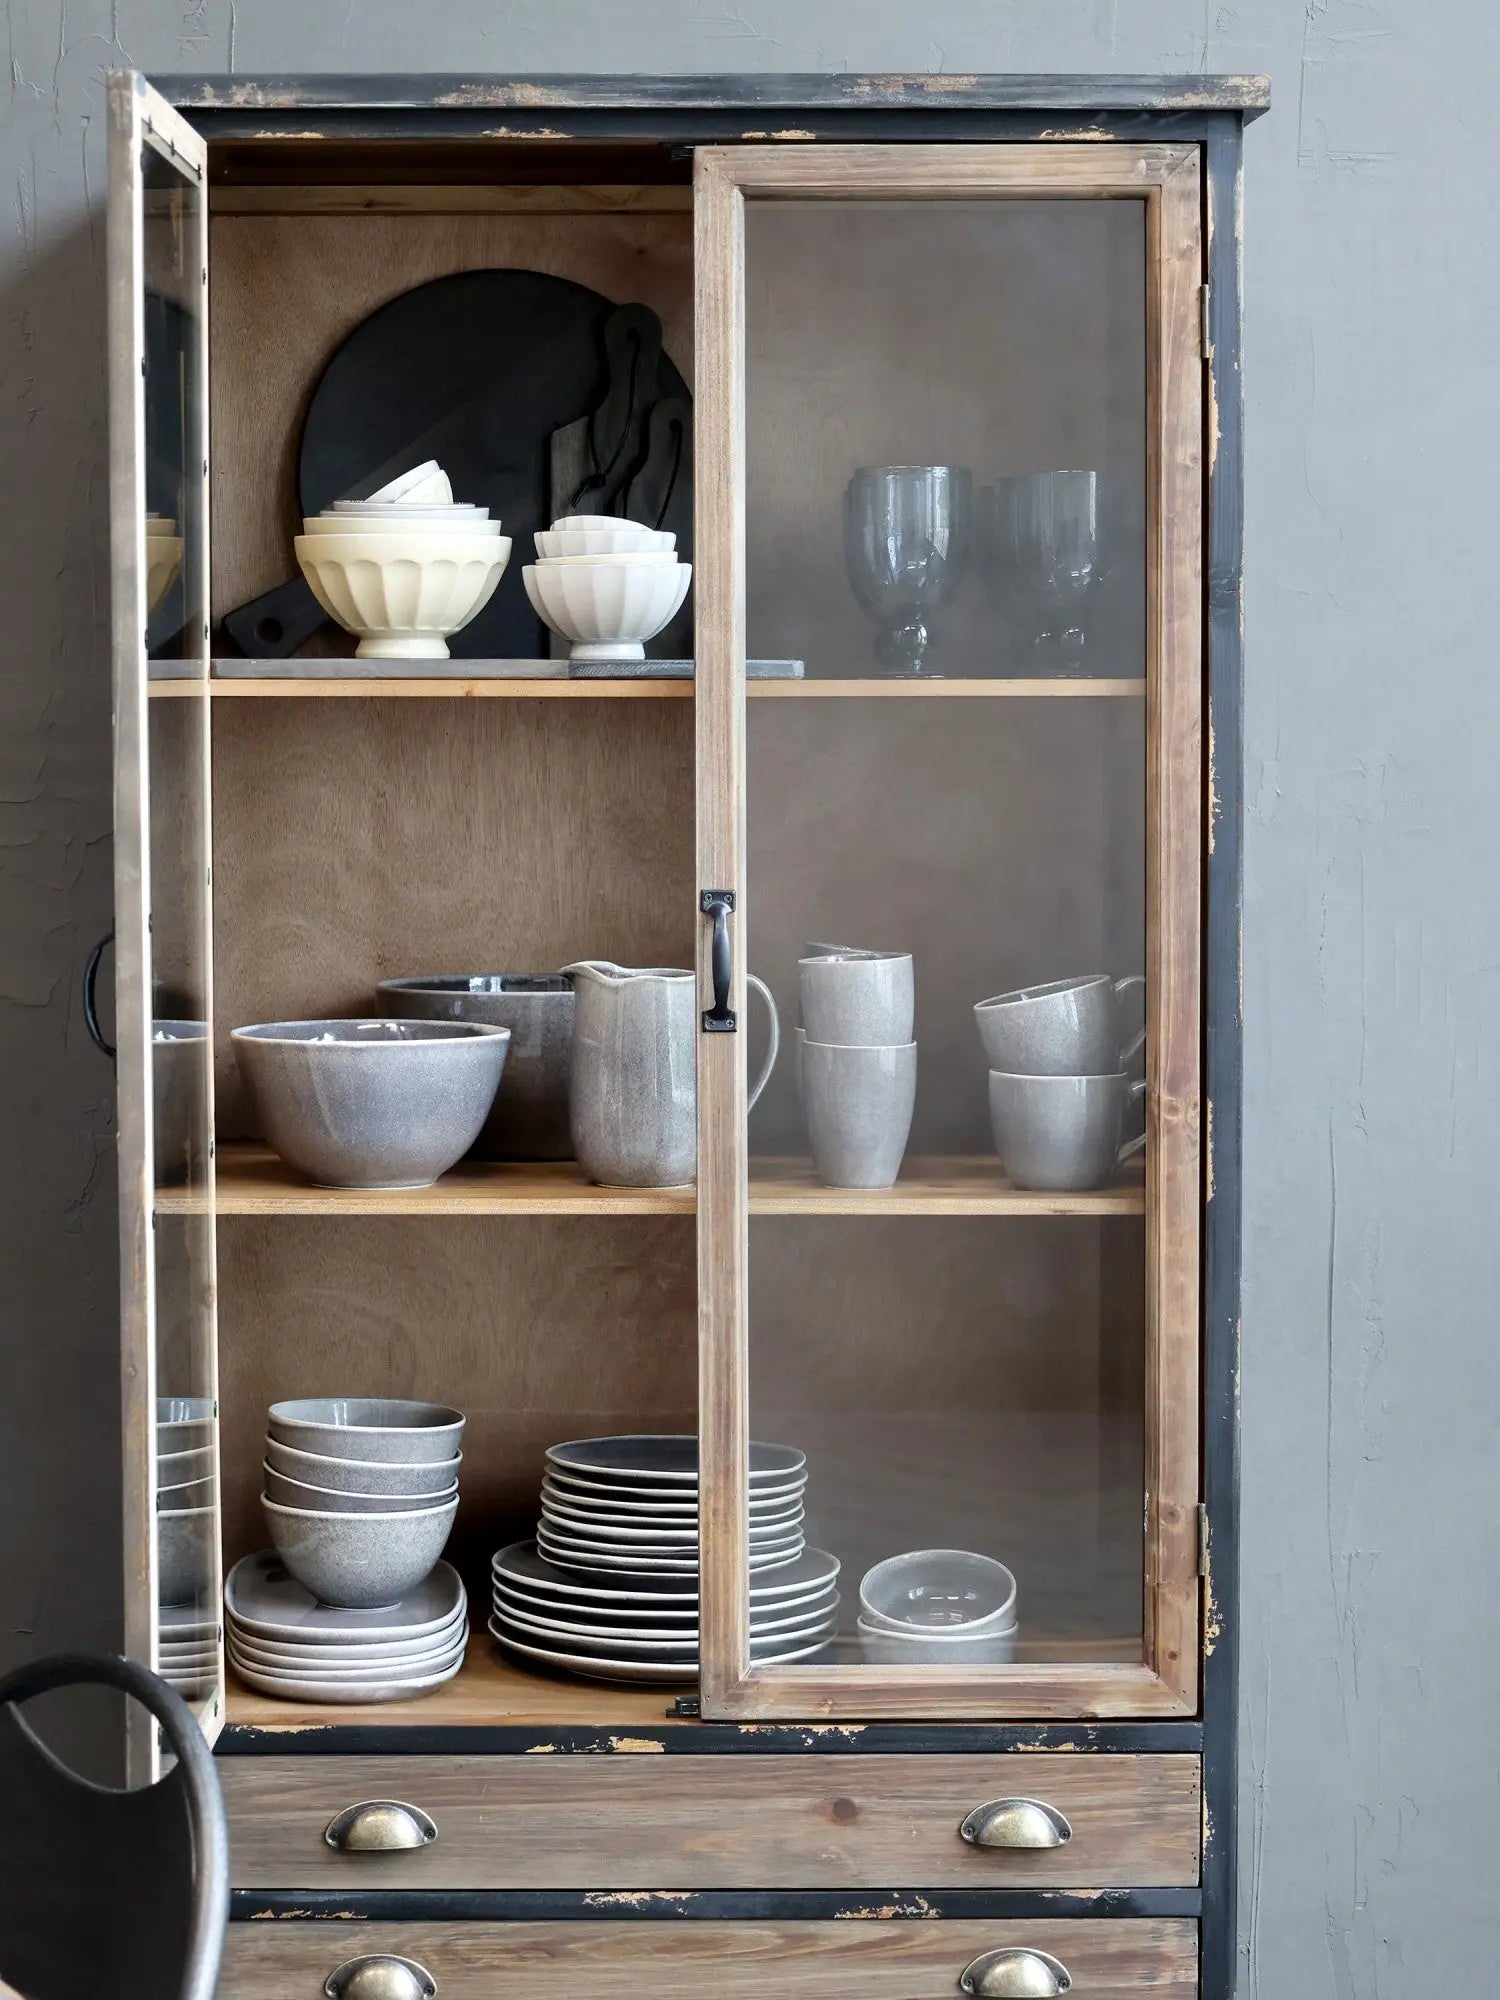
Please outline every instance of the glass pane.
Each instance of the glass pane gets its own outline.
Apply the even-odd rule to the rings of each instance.
[[[218,1546],[214,1498],[217,1434],[214,1346],[214,1244],[211,1206],[207,731],[208,717],[202,510],[206,503],[201,371],[204,359],[199,186],[149,143],[142,150],[143,228],[147,651],[149,680],[193,683],[148,701],[149,779],[155,1310],[158,1405],[156,1439],[159,1668],[191,1702],[211,1697],[217,1669]]]
[[[1145,227],[1138,201],[749,201],[746,221],[747,653],[804,662],[804,682],[759,688],[747,703],[746,945],[749,967],[773,988],[783,1022],[783,1055],[750,1119],[750,1435],[807,1452],[806,1521],[752,1508],[752,1657],[763,1660],[818,1645],[816,1620],[793,1646],[757,1634],[757,1595],[800,1535],[841,1562],[837,1635],[809,1664],[1141,1660],[1146,1312],[1143,1149],[1145,905]],[[891,1558],[941,1549],[984,1560],[914,1563],[871,1577],[870,1599],[899,1629],[859,1632],[861,1578]],[[762,1010],[751,996],[750,1075],[759,1067]],[[976,1012],[976,1003],[1061,982],[1060,989]]]

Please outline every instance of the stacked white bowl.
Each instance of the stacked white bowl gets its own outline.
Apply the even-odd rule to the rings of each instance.
[[[212,1598],[216,1424],[212,1399],[205,1397],[159,1397],[156,1405],[156,1487],[158,1578],[158,1672],[187,1700],[207,1694],[217,1677],[218,1617]]]
[[[422,1402],[379,1398],[309,1398],[270,1405],[262,1503],[275,1551],[238,1564],[240,1610],[226,1586],[229,1655],[241,1677],[271,1693],[310,1700],[308,1662],[278,1649],[278,1643],[333,1645],[340,1653],[327,1664],[372,1669],[367,1695],[325,1694],[325,1700],[396,1698],[414,1678],[438,1684],[459,1670],[467,1631],[456,1622],[463,1585],[440,1559],[456,1514],[464,1416],[451,1408]],[[305,1638],[278,1641],[264,1626],[293,1625]],[[258,1611],[244,1609],[253,1580]]]
[[[644,642],[658,635],[682,605],[691,582],[692,566],[677,560],[675,535],[610,515],[579,515],[559,518],[549,530],[535,533],[538,562],[522,568],[523,583],[534,610],[549,628],[571,644],[570,665],[576,674],[627,675],[644,661]]]
[[[294,542],[297,559],[315,598],[333,620],[360,639],[356,657],[371,659],[448,659],[447,637],[471,622],[493,595],[508,562],[512,542],[483,506],[454,502],[450,480],[435,461],[427,461],[362,500],[338,500],[320,516],[304,519],[304,532]]]
[[[938,1549],[909,1552],[886,1559],[867,1572],[860,1586],[859,1635],[864,1656],[876,1664],[1001,1664],[1013,1661],[1017,1627],[1017,1583],[1007,1566],[991,1558],[971,1551]]]
[[[148,616],[161,607],[182,566],[184,544],[175,519],[152,512],[146,517],[147,607]]]

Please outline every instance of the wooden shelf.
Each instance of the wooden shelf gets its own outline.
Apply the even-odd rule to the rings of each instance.
[[[810,1161],[767,1158],[751,1159],[750,1211],[752,1215],[924,1215],[928,1216],[1049,1215],[1111,1216],[1144,1214],[1144,1183],[1138,1174],[1100,1188],[1070,1194],[1017,1189],[1007,1180],[995,1155],[969,1156],[907,1157],[895,1186],[887,1189],[851,1189],[828,1187],[815,1177]]]
[[[668,1712],[680,1689],[660,1685],[619,1687],[529,1671],[501,1651],[482,1628],[471,1633],[463,1668],[454,1679],[424,1698],[387,1704],[336,1706],[279,1700],[247,1688],[227,1666],[227,1721],[233,1725],[288,1732],[314,1727],[408,1724],[425,1727],[518,1725],[541,1728],[602,1727],[627,1734],[636,1729],[683,1725]]]
[[[271,677],[224,679],[167,679],[148,682],[151,699],[201,698],[206,690],[215,699],[690,699],[695,689],[693,680],[639,679],[600,680],[469,678],[304,679]],[[746,695],[753,700],[1070,698],[1144,699],[1145,679],[1133,678],[1021,678],[904,680],[854,679],[754,680],[746,683]]]
[[[322,1189],[303,1181],[266,1146],[227,1142],[218,1152],[216,1212],[221,1215],[437,1215],[482,1214],[523,1216],[672,1215],[696,1213],[694,1188],[636,1190],[600,1187],[586,1180],[576,1163],[465,1164],[429,1187],[405,1190]],[[751,1162],[750,1212],[755,1215],[1110,1216],[1144,1214],[1144,1185],[1138,1177],[1080,1193],[1054,1194],[1016,1189],[1006,1180],[995,1157],[908,1158],[894,1188],[870,1190],[829,1188],[816,1179],[808,1162],[765,1158]],[[163,1188],[155,1194],[158,1214],[201,1212],[202,1190]]]
[[[1144,677],[1096,678],[1070,677],[978,677],[943,679],[855,679],[813,678],[800,681],[747,683],[747,694],[754,698],[888,698],[892,699],[953,698],[1094,698],[1143,699],[1146,685]]]
[[[670,1714],[674,1700],[694,1685],[614,1686],[531,1669],[505,1654],[482,1628],[471,1633],[463,1668],[455,1678],[429,1695],[403,1702],[338,1706],[276,1699],[250,1689],[226,1666],[228,1724],[283,1734],[314,1728],[411,1726],[425,1728],[514,1726],[539,1729],[595,1728],[610,1731],[615,1752],[653,1752],[659,1730],[698,1726],[694,1721]],[[1067,1661],[1087,1665],[1140,1663],[1140,1636],[1076,1639],[1041,1633],[1027,1634],[1024,1627],[1015,1658],[1018,1667]],[[856,1642],[840,1636],[826,1655],[829,1665],[858,1664],[860,1656]]]
[[[692,1187],[641,1190],[600,1187],[586,1180],[575,1162],[510,1163],[465,1163],[429,1187],[380,1191],[315,1187],[290,1170],[273,1151],[262,1145],[226,1143],[218,1150],[216,1212],[222,1215],[455,1215],[479,1213],[530,1216],[694,1214],[697,1195]],[[191,1191],[163,1189],[155,1197],[159,1213],[188,1208]]]

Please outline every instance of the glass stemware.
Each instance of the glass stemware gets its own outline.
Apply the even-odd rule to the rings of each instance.
[[[890,466],[857,468],[845,490],[843,506],[844,553],[850,582],[858,604],[878,623],[875,654],[886,675],[909,676],[921,672],[931,636],[927,617],[949,598],[963,570],[968,551],[973,477],[966,469],[948,466]]]

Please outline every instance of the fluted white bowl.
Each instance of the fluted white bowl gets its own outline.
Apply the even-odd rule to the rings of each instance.
[[[358,658],[448,658],[447,637],[467,625],[488,602],[505,571],[512,545],[510,538],[491,533],[470,535],[413,529],[387,535],[306,535],[295,538],[294,550],[312,592],[328,615],[359,639]]]
[[[345,534],[405,534],[410,532],[479,535],[500,535],[501,523],[481,512],[447,519],[407,520],[404,510],[394,519],[390,509],[382,514],[307,517],[302,525],[304,534],[322,536]]]
[[[536,564],[523,567],[523,582],[533,608],[553,631],[570,642],[573,661],[639,661],[644,658],[643,645],[668,623],[684,601],[691,581],[691,565],[623,562],[601,559]]]
[[[670,554],[675,551],[676,537],[672,532],[650,530],[633,523],[622,521],[614,528],[558,529],[537,532],[534,537],[538,556],[544,559],[563,557],[606,557],[632,553],[653,553]]]
[[[155,612],[165,600],[181,568],[184,548],[183,539],[175,534],[160,532],[154,522],[148,522],[146,541],[147,561],[147,615]]]
[[[538,558],[538,566],[544,567],[592,564],[607,562],[611,564],[672,566],[679,562],[675,552],[670,551],[632,551],[599,555],[544,556]]]

